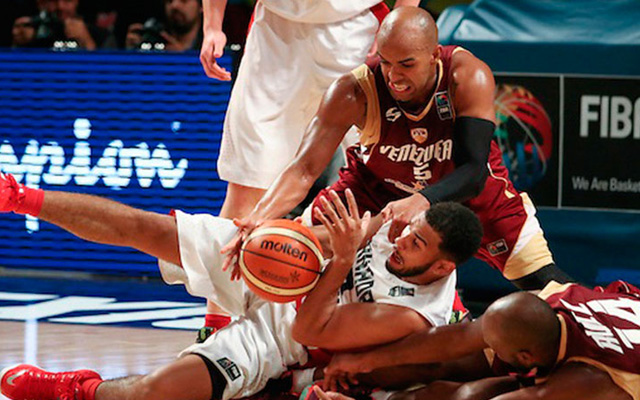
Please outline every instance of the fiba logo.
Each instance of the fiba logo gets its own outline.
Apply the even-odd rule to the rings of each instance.
[[[517,190],[526,190],[532,187],[545,175],[553,149],[553,136],[551,120],[538,99],[527,89],[521,86],[501,84],[496,87],[495,104],[497,125],[494,137],[502,152],[504,165],[508,168],[510,177]]]

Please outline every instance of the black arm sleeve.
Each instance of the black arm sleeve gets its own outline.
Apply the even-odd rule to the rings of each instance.
[[[488,175],[487,165],[495,124],[488,120],[472,117],[460,117],[455,120],[453,142],[453,159],[456,166],[455,170],[435,184],[427,187],[419,192],[432,204],[445,201],[451,201],[462,202],[477,196],[482,192]]]

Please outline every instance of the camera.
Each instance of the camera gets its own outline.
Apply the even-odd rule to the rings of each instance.
[[[56,42],[66,41],[64,29],[64,24],[53,14],[45,12],[42,12],[35,16],[31,17],[31,22],[35,30],[35,35],[33,43],[34,47],[52,48]]]
[[[165,29],[163,24],[155,18],[149,18],[144,24],[142,28],[139,32],[141,39],[140,45],[138,47],[142,50],[165,50],[166,41],[161,34]]]

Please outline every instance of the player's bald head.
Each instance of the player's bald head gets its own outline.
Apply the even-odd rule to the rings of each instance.
[[[426,49],[433,49],[437,44],[438,39],[436,23],[431,15],[424,9],[417,7],[405,6],[407,7],[399,7],[390,12],[381,24],[377,37],[378,45],[390,43],[400,43],[407,41]]]
[[[517,292],[497,300],[489,307],[483,317],[483,330],[488,343],[497,341],[502,346],[513,349],[524,349],[534,352],[541,352],[553,351],[553,344],[557,341],[560,331],[559,322],[553,309],[543,300],[527,292]]]

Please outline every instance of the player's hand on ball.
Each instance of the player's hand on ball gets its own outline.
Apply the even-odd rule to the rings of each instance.
[[[244,241],[255,228],[261,224],[259,223],[255,223],[247,218],[239,219],[234,218],[233,223],[238,227],[238,231],[234,236],[221,250],[221,254],[225,254],[225,258],[222,265],[222,270],[225,271],[231,270],[231,280],[237,280],[241,279],[241,273],[238,261],[241,246]]]
[[[386,207],[381,212],[385,222],[392,220],[392,221],[389,231],[388,237],[391,242],[394,242],[396,238],[400,236],[405,227],[409,225],[414,216],[429,209],[431,204],[429,202],[424,196],[419,193],[415,193],[409,197],[388,203]]]
[[[360,218],[356,201],[354,195],[348,188],[345,192],[347,203],[347,207],[342,201],[335,191],[329,191],[329,199],[323,196],[320,200],[325,212],[323,212],[318,208],[314,209],[315,216],[323,225],[327,230],[329,234],[330,244],[332,248],[334,261],[340,261],[345,263],[351,265],[358,249],[367,231],[368,226],[371,220],[371,213],[367,211],[362,218]]]

